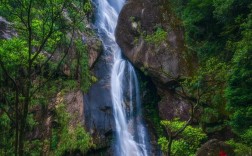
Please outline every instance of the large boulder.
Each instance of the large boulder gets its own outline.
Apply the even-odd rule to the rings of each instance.
[[[175,93],[171,91],[167,90],[166,90],[159,91],[159,94],[162,93],[161,98],[161,99],[158,104],[159,114],[159,115],[161,118],[162,119],[171,120],[175,118],[180,118],[181,120],[185,120],[189,119],[190,115],[190,111],[189,110],[191,109],[189,104],[183,99]]]
[[[187,102],[176,94],[175,89],[178,85],[177,80],[184,76],[187,76],[191,74],[196,62],[191,56],[186,53],[186,49],[184,45],[184,32],[179,19],[175,15],[171,9],[171,6],[167,0],[128,0],[120,13],[116,33],[116,39],[124,54],[134,65],[150,77],[158,89],[158,93],[161,98],[161,100],[158,105],[159,109],[159,114],[162,119],[167,119],[180,118],[186,121],[189,117],[189,110],[191,107]],[[147,36],[154,36],[156,32],[161,29],[165,33],[165,37],[161,41],[157,43],[154,41],[148,41]]]
[[[158,0],[154,1],[148,0],[129,0],[125,5],[122,10],[119,16],[118,25],[116,31],[116,37],[117,41],[123,52],[130,61],[137,67],[145,72],[152,77],[154,81],[161,85],[169,83],[174,79],[178,78],[182,75],[189,73],[187,61],[182,54],[185,52],[183,30],[179,21],[173,13],[170,8],[169,3],[165,0]],[[165,31],[167,34],[166,38],[160,43],[158,44],[147,42],[145,38],[149,35],[153,35],[159,28]]]
[[[233,156],[235,155],[233,150],[231,146],[223,142],[216,139],[211,139],[213,140],[210,140],[201,146],[201,148],[197,151],[196,156]]]

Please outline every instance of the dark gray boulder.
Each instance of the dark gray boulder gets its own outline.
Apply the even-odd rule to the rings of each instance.
[[[150,75],[154,81],[159,84],[166,84],[170,82],[173,78],[177,78],[182,75],[186,75],[190,72],[189,68],[190,64],[188,64],[186,59],[182,57],[185,51],[184,42],[184,32],[180,22],[171,10],[170,5],[167,1],[163,0],[152,1],[148,0],[128,0],[121,12],[119,16],[118,25],[116,31],[116,38],[119,45],[122,49],[127,58],[137,67]],[[150,43],[145,40],[146,35],[153,35],[158,28],[160,28],[167,32],[167,35],[165,40],[158,44]]]
[[[186,49],[184,43],[184,33],[182,25],[180,21],[171,9],[171,6],[167,0],[128,0],[120,13],[116,33],[116,39],[124,54],[134,65],[136,67],[148,75],[157,87],[161,100],[158,105],[159,109],[159,113],[162,119],[167,119],[180,118],[186,121],[189,117],[189,113],[190,105],[183,99],[176,94],[175,95],[174,89],[177,85],[176,80],[181,77],[191,75],[196,65],[196,60],[186,54]],[[158,28],[165,31],[167,35],[160,43],[154,43],[146,41],[146,36],[155,34]]]
[[[197,151],[196,156],[226,156],[224,155],[229,156],[235,156],[234,152],[231,146],[222,141],[220,141],[216,139],[211,139],[213,140],[210,140],[201,146],[199,150]]]

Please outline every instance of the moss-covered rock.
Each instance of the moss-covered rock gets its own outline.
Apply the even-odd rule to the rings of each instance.
[[[117,29],[116,34],[117,41],[124,53],[127,57],[134,65],[140,69],[145,69],[145,72],[156,82],[161,85],[169,83],[171,80],[187,74],[191,71],[190,63],[184,58],[185,49],[184,42],[184,32],[178,19],[171,10],[168,2],[163,0],[154,1],[140,0],[129,0],[125,5],[122,10],[119,17]]]

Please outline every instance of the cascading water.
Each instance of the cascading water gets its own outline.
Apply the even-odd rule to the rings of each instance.
[[[146,129],[144,126],[141,115],[141,103],[138,82],[136,74],[131,64],[127,61],[122,58],[121,51],[115,40],[115,32],[118,16],[119,13],[125,1],[126,0],[93,0],[96,7],[96,22],[95,24],[98,29],[99,35],[103,43],[105,54],[106,55],[113,58],[112,64],[111,75],[111,92],[113,107],[113,113],[115,121],[116,130],[115,155],[118,156],[145,156],[149,155],[149,150],[150,148],[147,139]]]

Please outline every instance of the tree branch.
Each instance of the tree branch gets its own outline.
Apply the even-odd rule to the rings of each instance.
[[[16,88],[18,87],[16,82],[10,75],[5,67],[3,62],[1,58],[0,59],[0,65],[3,70],[5,74],[11,81],[12,83],[13,81],[13,85],[14,84]]]
[[[57,71],[59,70],[60,66],[65,58],[69,52],[69,50],[73,42],[73,36],[75,29],[73,29],[71,40],[66,51],[64,55],[61,59],[56,69],[53,73],[54,73],[53,76],[52,74],[50,78],[49,78],[40,85],[32,92],[30,96],[32,97],[38,90],[42,88],[45,84],[49,82],[52,78],[56,72]]]

